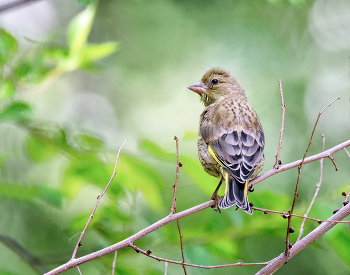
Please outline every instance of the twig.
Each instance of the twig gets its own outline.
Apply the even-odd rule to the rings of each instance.
[[[290,248],[288,256],[285,255],[285,251],[278,256],[270,261],[268,265],[263,268],[258,272],[254,275],[268,275],[272,274],[285,264],[288,260],[292,258],[302,250],[315,241],[320,237],[326,232],[336,225],[336,223],[331,221],[337,221],[341,220],[350,215],[350,204],[348,204],[328,219],[330,222],[323,223],[303,238],[300,241],[296,243]]]
[[[113,173],[110,179],[102,193],[97,197],[97,201],[95,205],[83,230],[80,235],[79,239],[75,248],[72,255],[72,260],[75,259],[76,254],[79,247],[82,246],[81,241],[84,235],[86,230],[92,219],[98,205],[103,196],[107,190],[111,182],[116,174],[116,169],[120,153],[121,150],[125,143],[126,143],[127,139],[126,139],[120,147],[118,152],[115,164]]]
[[[348,201],[350,194],[350,189],[346,196],[344,201],[343,205],[346,205]]]
[[[179,172],[180,167],[182,167],[182,165],[180,161],[179,160],[179,141],[177,137],[175,136],[174,135],[174,139],[176,142],[177,162],[176,176],[175,183],[173,186],[174,192],[174,193],[172,205],[170,215],[177,212],[176,209],[176,193],[178,184]],[[177,224],[180,238],[181,251],[183,262],[184,263],[185,261],[183,246],[183,236],[181,232],[179,220],[177,220]],[[183,267],[185,275],[187,275],[186,265],[183,265]]]
[[[298,242],[303,234],[304,230],[304,224],[309,213],[312,207],[317,196],[322,182],[323,172],[323,159],[324,158],[320,159],[320,175],[318,183],[316,185],[316,189],[314,195],[306,212],[304,215],[305,218],[304,218],[300,227],[299,235],[296,241],[297,242]],[[324,151],[325,143],[325,137],[323,133],[322,135],[322,152]]]
[[[287,212],[272,210],[255,207],[252,207],[252,209],[259,211],[264,212],[264,214],[271,213],[282,214],[280,215],[284,218],[288,218],[289,215],[295,216],[294,217],[304,218],[309,220],[313,220],[319,222],[325,222],[342,223],[350,223],[350,221],[339,221],[331,220],[333,221],[327,220],[314,218],[308,217],[303,216],[305,215],[291,214],[288,210]]]
[[[179,152],[178,143],[178,139],[175,135],[174,138],[175,142],[176,141],[177,158],[177,162],[176,175],[175,184],[173,185],[173,189],[174,191],[172,204],[170,214],[173,214],[175,210],[176,206],[176,194],[178,182],[179,172],[179,170],[182,165],[179,160]]]
[[[330,155],[328,155],[328,159],[329,157],[333,163],[335,167],[335,170],[338,171],[338,168],[333,157]]]
[[[116,250],[114,256],[114,258],[112,266],[112,275],[116,274],[115,273],[116,264],[117,256],[117,251],[119,250]]]
[[[149,226],[129,237],[117,243],[110,246],[84,256],[79,258],[73,259],[66,263],[50,271],[45,275],[51,275],[58,274],[66,270],[99,257],[106,255],[124,247],[128,246],[135,241],[161,227],[173,221],[189,215],[215,205],[214,199],[183,211],[172,215],[169,215],[162,219]],[[292,168],[297,166],[301,163],[301,159],[297,161],[293,162],[282,166],[277,169],[272,169],[256,178],[250,182],[250,185],[256,184],[261,181],[273,175]],[[309,157],[304,160],[304,163],[308,163],[318,159],[323,158],[350,145],[350,140],[348,140],[331,148],[326,151]]]
[[[167,275],[168,262],[165,262],[165,270],[164,275]]]
[[[349,157],[350,159],[350,153],[348,152],[346,148],[344,148],[344,149]]]
[[[281,95],[282,107],[282,123],[280,131],[280,137],[278,149],[278,152],[276,156],[276,162],[274,166],[272,166],[276,169],[278,169],[280,164],[281,164],[280,157],[280,152],[282,148],[282,140],[284,127],[285,113],[285,107],[283,95],[282,84],[280,79],[279,82],[279,86]]]
[[[216,268],[228,267],[232,266],[245,265],[266,265],[270,262],[245,263],[241,260],[240,260],[236,263],[226,264],[220,265],[216,265],[210,266],[193,264],[185,263],[178,261],[171,260],[155,256],[150,253],[148,252],[150,251],[145,251],[138,247],[132,243],[132,244],[128,245],[131,247],[137,252],[141,253],[147,256],[157,260],[176,264],[189,266],[194,267],[209,269]]]
[[[295,191],[294,197],[292,205],[290,212],[292,214],[293,213],[297,197],[298,197],[298,191],[300,180],[301,172],[306,156],[307,153],[311,145],[313,136],[320,117],[323,112],[323,111],[340,98],[339,97],[334,100],[325,106],[319,113],[312,132],[309,143],[305,152],[302,160],[298,169],[298,176]],[[290,233],[290,229],[291,225],[292,215],[288,216],[288,222],[286,240],[286,256],[288,256],[290,244],[289,241]]]
[[[82,275],[81,271],[79,266],[76,266],[78,271],[80,275]]]
[[[38,0],[18,0],[16,1],[15,1],[8,3],[5,4],[0,6],[0,12],[2,12],[19,6],[24,4],[36,1]]]

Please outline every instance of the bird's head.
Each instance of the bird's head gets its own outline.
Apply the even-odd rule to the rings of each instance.
[[[207,106],[233,93],[233,96],[241,96],[245,97],[244,91],[237,82],[234,77],[232,77],[228,71],[221,68],[215,67],[206,72],[203,76],[202,79],[186,87],[200,95],[201,101]]]

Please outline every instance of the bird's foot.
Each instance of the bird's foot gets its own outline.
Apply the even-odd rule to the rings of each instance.
[[[219,202],[221,201],[222,197],[218,195],[217,194],[216,192],[212,195],[211,200],[214,200],[215,201],[215,205],[214,205],[210,207],[214,208],[215,211],[219,211],[220,214],[221,212],[221,210],[219,206]]]

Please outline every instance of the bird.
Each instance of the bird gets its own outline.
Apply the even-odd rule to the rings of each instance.
[[[200,162],[204,169],[209,175],[220,178],[220,181],[212,197],[216,202],[216,206],[218,210],[228,208],[234,205],[251,215],[253,213],[250,205],[248,201],[248,193],[247,186],[249,181],[257,176],[262,169],[265,161],[264,150],[265,141],[264,132],[259,117],[247,100],[244,89],[240,86],[234,77],[225,69],[214,67],[206,72],[200,80],[186,87],[200,95],[200,100],[204,105],[204,110],[200,116],[200,122],[198,134],[198,155]],[[224,180],[226,184],[225,192],[223,197],[219,197],[217,193]]]

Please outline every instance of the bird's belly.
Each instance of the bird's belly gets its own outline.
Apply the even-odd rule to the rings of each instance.
[[[207,144],[203,141],[203,139],[199,135],[197,146],[198,144],[198,154],[199,160],[204,170],[210,175],[216,177],[221,178],[221,173],[220,166],[209,153]]]

